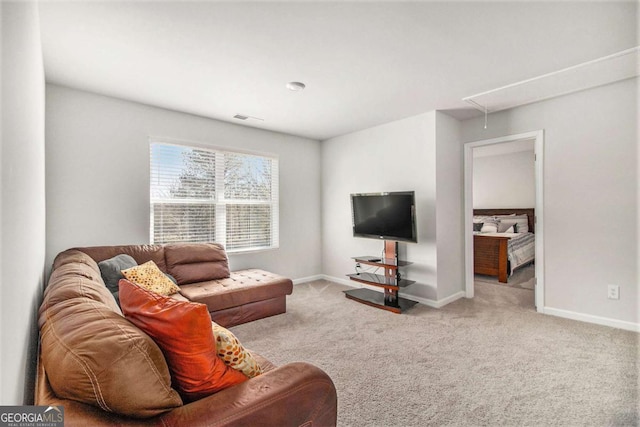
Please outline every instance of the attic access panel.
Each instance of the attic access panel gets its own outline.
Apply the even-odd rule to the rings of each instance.
[[[640,75],[640,45],[620,52],[547,74],[467,97],[462,99],[482,112],[490,113],[508,109],[607,84],[635,77]]]

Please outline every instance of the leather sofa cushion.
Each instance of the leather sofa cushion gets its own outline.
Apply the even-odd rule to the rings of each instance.
[[[68,264],[79,263],[84,264],[90,267],[94,270],[99,272],[100,271],[96,261],[85,253],[75,249],[69,249],[65,251],[58,254],[54,260],[52,270],[53,271],[62,266]]]
[[[87,255],[77,251],[67,251],[57,257],[57,266],[50,278],[39,313],[39,323],[41,334],[41,362],[46,370],[49,383],[56,396],[93,405],[107,411],[139,418],[150,417],[182,405],[181,397],[171,387],[171,378],[164,356],[159,348],[151,338],[123,317],[114,299],[102,281],[97,265]]]
[[[179,244],[169,244],[165,246],[166,272],[173,276],[177,281],[178,285],[182,285],[225,278],[230,276],[227,255],[222,245],[215,243],[200,243],[196,244],[184,243]]]
[[[111,310],[121,315],[121,311],[109,290],[104,284],[97,264],[88,255],[76,250],[68,250],[58,255],[54,262],[54,268],[45,291],[40,310],[51,308],[57,304],[68,304],[78,297],[78,289],[74,288],[75,283],[87,285],[83,289],[83,297],[88,301],[104,304]]]
[[[291,279],[259,269],[249,269],[230,273],[230,277],[216,280],[212,280],[181,286],[180,293],[188,299],[195,302],[206,304],[210,312],[231,308],[258,301],[268,300],[276,297],[291,294],[293,287]]]
[[[120,254],[127,254],[134,258],[138,265],[152,260],[163,272],[167,272],[165,261],[164,246],[160,245],[120,245],[118,246],[104,246],[86,247],[74,248],[90,256],[96,262],[100,262]]]

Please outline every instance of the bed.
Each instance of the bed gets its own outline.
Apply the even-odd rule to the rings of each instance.
[[[474,209],[474,273],[498,277],[499,282],[507,283],[510,275],[517,269],[534,262],[535,258],[535,219],[533,207],[524,209]],[[496,223],[496,231],[492,229],[492,223]],[[478,225],[482,223],[482,228]]]

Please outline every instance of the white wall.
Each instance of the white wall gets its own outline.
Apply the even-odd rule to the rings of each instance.
[[[381,253],[383,244],[375,239],[353,238],[350,199],[350,193],[358,193],[413,190],[416,194],[416,206],[418,243],[400,243],[400,256],[414,264],[404,269],[404,277],[418,282],[400,293],[434,302],[462,289],[463,260],[462,249],[462,158],[458,134],[458,121],[435,111],[327,140],[322,143],[323,233],[323,272],[332,279],[345,280],[345,275],[354,271],[354,263],[351,257],[362,255],[377,255]],[[443,246],[443,255],[459,253],[442,265],[452,269],[441,273],[439,269],[440,243],[440,231],[446,239],[448,225],[454,227],[451,247]],[[450,162],[448,170],[436,171],[436,162]],[[442,217],[442,227],[436,225],[437,215],[445,216],[450,213],[448,222]],[[438,191],[438,201],[443,203],[438,214],[436,208],[436,195]],[[441,135],[442,143],[436,143],[436,134]]]
[[[0,344],[1,348],[0,393],[0,405],[15,405],[33,402],[34,363],[36,354],[37,330],[36,316],[42,292],[45,250],[45,148],[44,133],[45,89],[37,5],[31,2],[0,2],[2,24],[2,96],[1,205],[1,255]]]
[[[464,182],[463,159],[463,145],[461,141],[459,121],[441,112],[436,112],[436,193],[437,261],[437,291],[438,299],[442,300],[462,292],[465,287],[464,278],[464,205],[463,188]]]
[[[47,127],[47,259],[49,263],[62,250],[76,246],[149,243],[149,136],[167,137],[233,149],[250,150],[279,156],[280,180],[280,248],[275,250],[229,256],[231,269],[254,267],[267,269],[296,279],[321,274],[320,142],[313,140],[241,126],[47,84]]]
[[[498,155],[473,157],[473,208],[530,208],[535,206],[535,181],[534,154],[533,150]]]
[[[0,235],[1,237],[3,234],[3,214],[2,195],[3,189],[2,182],[2,160],[3,142],[4,136],[2,130],[3,126],[2,121],[2,106],[3,102],[0,101]],[[0,237],[0,305],[4,310],[3,303],[3,287],[4,279],[2,266],[3,264],[3,254],[2,249],[3,245],[2,238]],[[0,367],[3,367],[4,351],[3,341],[2,339],[4,332],[2,315],[0,315]],[[2,100],[2,86],[4,85],[2,61],[4,57],[0,58],[0,100]],[[5,404],[5,397],[7,394],[3,385],[0,389],[0,404]],[[0,28],[0,44],[5,37],[5,33],[1,30],[6,27],[3,24]],[[3,6],[0,2],[0,23],[3,23]],[[0,384],[5,384],[2,371],[4,370],[0,368]],[[5,49],[0,49],[0,55],[4,50]]]
[[[354,263],[351,257],[362,255],[379,255],[384,245],[378,240],[353,237],[350,198],[350,193],[360,193],[398,191],[415,191],[418,244],[400,242],[400,257],[415,263],[404,270],[404,277],[419,282],[405,289],[406,294],[437,300],[436,275],[435,176],[435,113],[431,112],[327,140],[322,143],[323,273],[335,279],[346,279],[345,275],[354,272]]]
[[[636,245],[638,257],[640,254],[640,148],[636,147],[636,155],[637,159],[636,166],[636,197],[637,217],[636,228],[637,232]],[[637,276],[636,281],[637,285],[636,294],[636,306],[640,311],[640,262],[637,262]],[[636,7],[636,45],[640,45],[640,25],[640,7]],[[640,84],[636,84],[636,113],[640,112]],[[640,140],[640,120],[636,119],[636,136],[637,140]]]
[[[568,316],[578,313],[589,319],[605,318],[637,325],[639,320],[638,293],[638,191],[637,78],[490,115],[488,129],[483,130],[483,117],[462,122],[462,136],[464,141],[473,141],[543,129],[545,133],[544,172],[545,284],[545,311]],[[607,284],[620,284],[620,300],[607,300]]]

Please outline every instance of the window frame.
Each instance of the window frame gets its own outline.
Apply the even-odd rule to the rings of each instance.
[[[149,234],[149,241],[153,244],[163,244],[154,242],[154,203],[189,204],[194,203],[215,205],[215,242],[223,244],[228,254],[236,254],[269,251],[279,248],[279,157],[271,153],[252,151],[211,145],[197,142],[150,136],[148,140],[149,154]],[[152,145],[158,144],[205,151],[215,153],[215,199],[179,198],[153,198],[152,193],[153,156]],[[260,157],[271,161],[271,199],[258,200],[244,199],[226,199],[224,193],[225,186],[224,179],[224,154],[242,155]],[[262,205],[271,206],[270,224],[271,230],[270,236],[271,244],[267,246],[254,246],[243,248],[228,249],[226,212],[229,205]]]

